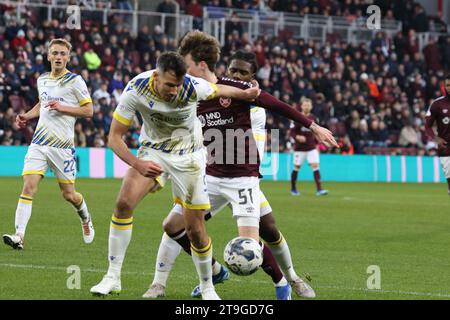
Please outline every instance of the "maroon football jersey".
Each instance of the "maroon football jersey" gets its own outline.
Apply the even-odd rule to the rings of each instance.
[[[435,134],[432,128],[435,121],[437,124],[437,128],[438,136],[443,139],[447,142],[447,146],[444,148],[438,148],[438,155],[442,157],[450,156],[450,98],[446,95],[435,100],[431,105],[427,113],[426,124],[426,130],[427,134],[430,138],[434,138]]]
[[[309,151],[315,149],[317,145],[317,142],[313,134],[310,129],[296,122],[294,122],[294,127],[290,129],[292,130],[290,132],[290,136],[295,140],[294,151]],[[296,138],[297,134],[306,137],[306,141],[302,143],[298,142]],[[314,121],[316,120],[314,116],[310,113],[307,117],[311,120]]]
[[[250,109],[253,104],[263,108],[268,109],[290,119],[299,122],[308,128],[313,122],[296,110],[288,105],[278,100],[266,92],[262,91],[259,96],[254,102],[244,101],[228,98],[217,98],[210,100],[200,102],[197,112],[198,117],[202,125],[204,139],[204,143],[208,151],[208,160],[206,170],[206,174],[218,177],[231,177],[260,176],[259,171],[260,160],[256,144],[251,127]],[[227,78],[219,78],[217,84],[227,85],[237,87],[245,90],[252,86],[250,83],[234,80]]]
[[[206,174],[218,177],[230,177],[259,176],[259,165],[260,161],[256,145],[251,128],[250,107],[253,103],[229,98],[216,98],[208,101],[201,101],[197,110],[197,115],[202,125],[204,139],[204,143],[208,151],[208,160],[206,170]],[[226,78],[219,78],[217,84],[222,84],[237,87],[245,90],[250,87],[249,83],[234,80]]]

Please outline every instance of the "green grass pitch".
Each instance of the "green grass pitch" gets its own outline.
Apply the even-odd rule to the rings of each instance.
[[[288,182],[262,182],[261,186],[272,206],[279,227],[289,244],[297,272],[310,274],[318,299],[450,299],[450,217],[450,201],[444,185],[421,184],[323,183],[331,194],[325,197],[315,197],[313,183],[299,183],[299,189],[303,194],[299,197],[291,197]],[[107,252],[109,225],[115,199],[120,187],[120,180],[77,179],[77,190],[84,194],[96,227],[96,239],[91,245],[85,245],[82,240],[80,224],[75,212],[62,198],[54,179],[46,178],[42,183],[33,203],[33,212],[27,231],[25,250],[18,252],[0,243],[0,299],[98,299],[91,296],[88,289],[100,281],[107,268]],[[121,295],[105,299],[140,299],[153,277],[156,252],[162,234],[161,223],[171,206],[170,185],[162,191],[143,200],[135,212],[133,235],[123,268]],[[217,291],[223,299],[275,299],[275,292],[269,277],[261,270],[249,277],[232,276],[226,283],[217,286]],[[199,282],[190,256],[182,253],[177,261],[168,283],[165,299],[189,299],[191,290]],[[21,178],[0,178],[0,200],[1,206],[0,233],[12,233],[14,224],[14,213],[22,185]],[[226,209],[206,224],[213,241],[214,253],[223,262],[223,247],[238,232],[230,211]],[[72,265],[80,266],[81,274],[81,289],[68,289],[67,281],[70,276],[66,269]],[[370,275],[367,270],[370,265],[379,266],[381,274],[381,289],[367,289],[367,282]]]

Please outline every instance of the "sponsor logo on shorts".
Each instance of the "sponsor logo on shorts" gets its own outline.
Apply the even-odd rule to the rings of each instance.
[[[247,214],[253,214],[255,212],[255,208],[251,207],[248,207],[244,210],[246,210]]]

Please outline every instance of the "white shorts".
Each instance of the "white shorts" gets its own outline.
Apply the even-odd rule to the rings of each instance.
[[[190,209],[206,210],[210,208],[210,204],[207,191],[205,170],[206,162],[206,152],[204,148],[192,153],[187,153],[182,155],[167,153],[157,150],[151,148],[141,147],[138,152],[138,158],[140,159],[153,161],[161,166],[164,172],[160,177],[156,178],[161,187],[164,186],[165,182],[169,177],[172,181],[172,190],[174,201],[184,207]]]
[[[446,179],[449,179],[450,177],[450,156],[446,156],[448,157],[440,157],[440,162],[441,162],[444,173],[444,177],[445,175]]]
[[[272,209],[269,202],[268,201],[262,191],[260,191],[260,217],[262,217],[272,212]]]
[[[75,183],[76,175],[76,165],[75,150],[74,148],[66,149],[31,144],[28,149],[27,153],[24,160],[24,166],[22,175],[38,174],[44,176],[49,166],[60,184],[63,183],[71,184]]]
[[[255,177],[223,178],[214,177],[207,175],[208,192],[211,204],[210,215],[214,216],[226,206],[230,206],[233,212],[234,218],[240,218],[238,222],[238,226],[248,226],[259,227],[259,223],[260,217],[264,216],[272,212],[272,208],[263,193],[259,188],[259,179]],[[182,215],[182,207],[176,203],[170,212]]]
[[[319,153],[317,149],[312,149],[314,150],[306,151],[300,151],[294,152],[294,165],[297,166],[301,166],[305,160],[306,159],[308,163],[308,164],[315,163],[320,164]]]

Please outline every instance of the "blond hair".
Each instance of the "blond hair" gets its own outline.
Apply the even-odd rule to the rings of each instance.
[[[304,103],[308,103],[312,104],[312,100],[308,98],[303,96],[300,101],[302,105]]]
[[[62,38],[58,38],[56,39],[51,40],[49,44],[48,45],[48,51],[54,45],[61,45],[66,47],[69,51],[70,52],[72,48],[72,46],[68,40]]]

